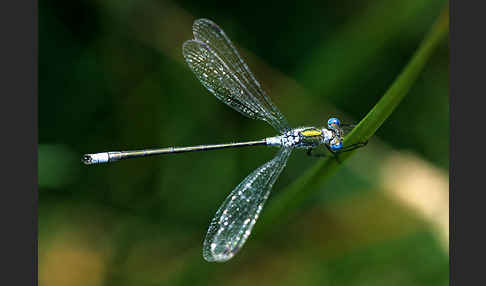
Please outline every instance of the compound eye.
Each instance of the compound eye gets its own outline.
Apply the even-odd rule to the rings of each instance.
[[[330,129],[334,129],[340,125],[340,121],[336,118],[330,118],[328,121],[328,126]]]
[[[342,142],[338,140],[333,140],[333,141],[330,145],[331,150],[335,151],[341,149],[342,147]]]

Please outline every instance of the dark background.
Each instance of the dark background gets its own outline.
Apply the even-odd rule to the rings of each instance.
[[[219,284],[248,285],[446,285],[448,281],[448,182],[449,152],[448,45],[445,41],[433,56],[406,98],[366,147],[358,152],[300,208],[294,219],[266,236],[252,235],[238,255],[226,264],[210,264],[201,259],[202,242],[210,220],[225,197],[245,176],[275,154],[275,149],[257,147],[248,149],[216,151],[131,160],[107,165],[86,167],[79,162],[83,153],[171,146],[182,146],[258,139],[274,135],[272,128],[264,123],[247,119],[218,101],[197,80],[183,60],[181,44],[191,38],[192,20],[202,17],[214,20],[234,42],[264,88],[293,126],[308,125],[323,126],[331,115],[349,122],[357,122],[373,107],[405,65],[447,1],[395,1],[301,1],[294,3],[247,1],[238,3],[199,1],[81,1],[77,2],[39,1],[39,285],[195,285]],[[277,182],[268,203],[316,161],[297,150]]]

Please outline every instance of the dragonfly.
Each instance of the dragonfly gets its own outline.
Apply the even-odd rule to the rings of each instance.
[[[331,155],[337,157],[339,153],[353,150],[366,145],[367,141],[343,147],[344,132],[355,125],[342,124],[335,116],[327,120],[327,126],[322,128],[308,127],[290,128],[285,117],[266,94],[230,40],[219,26],[207,19],[198,19],[193,24],[193,32],[194,38],[185,42],[182,47],[183,55],[189,67],[202,84],[217,98],[246,117],[266,122],[278,132],[278,136],[268,137],[261,140],[221,144],[123,151],[103,152],[83,155],[82,161],[87,165],[112,162],[124,159],[166,154],[255,146],[272,146],[280,148],[276,155],[269,161],[257,168],[232,190],[217,211],[210,224],[203,243],[203,258],[210,262],[224,262],[232,258],[242,247],[248,239],[275,182],[286,165],[288,159],[294,149],[306,149],[308,155],[319,157]],[[330,151],[325,154],[311,153],[322,144]]]

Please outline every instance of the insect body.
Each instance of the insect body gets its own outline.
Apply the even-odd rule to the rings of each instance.
[[[325,128],[306,127],[291,129],[284,116],[265,93],[225,33],[212,20],[200,19],[194,22],[193,29],[194,39],[183,43],[183,55],[190,68],[203,85],[216,97],[224,103],[249,118],[262,120],[268,123],[278,132],[277,136],[254,141],[221,144],[126,151],[120,151],[85,154],[82,160],[86,165],[111,162],[129,158],[176,153],[262,145],[280,147],[275,157],[252,172],[231,192],[219,208],[211,222],[203,244],[203,257],[208,261],[224,262],[230,259],[241,249],[252,230],[274,183],[284,168],[293,149],[307,149],[309,154],[317,146],[324,145],[334,154],[360,147],[366,143],[355,144],[342,149],[343,133],[342,126],[337,118],[330,118]]]

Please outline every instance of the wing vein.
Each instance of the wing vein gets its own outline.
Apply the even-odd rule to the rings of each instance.
[[[291,148],[281,148],[275,157],[255,170],[250,174],[229,194],[216,213],[211,223],[205,238],[203,248],[203,256],[206,260],[222,262],[227,260],[234,256],[246,241],[269,195],[273,185],[284,168],[292,150]]]
[[[187,41],[183,47],[184,55],[188,64],[201,82],[210,91],[219,99],[242,114],[250,118],[262,120],[268,123],[280,133],[282,133],[290,129],[284,116],[265,93],[261,86],[224,31],[211,21],[207,19],[199,19],[194,22],[193,28],[194,40]],[[220,67],[218,78],[209,79],[202,76],[211,70],[216,70]],[[198,43],[199,49],[189,49],[191,44]],[[197,62],[200,67],[195,67],[191,59]],[[222,91],[220,87],[224,87],[226,91]],[[236,105],[234,101],[238,102]],[[227,73],[230,77],[226,76]]]

